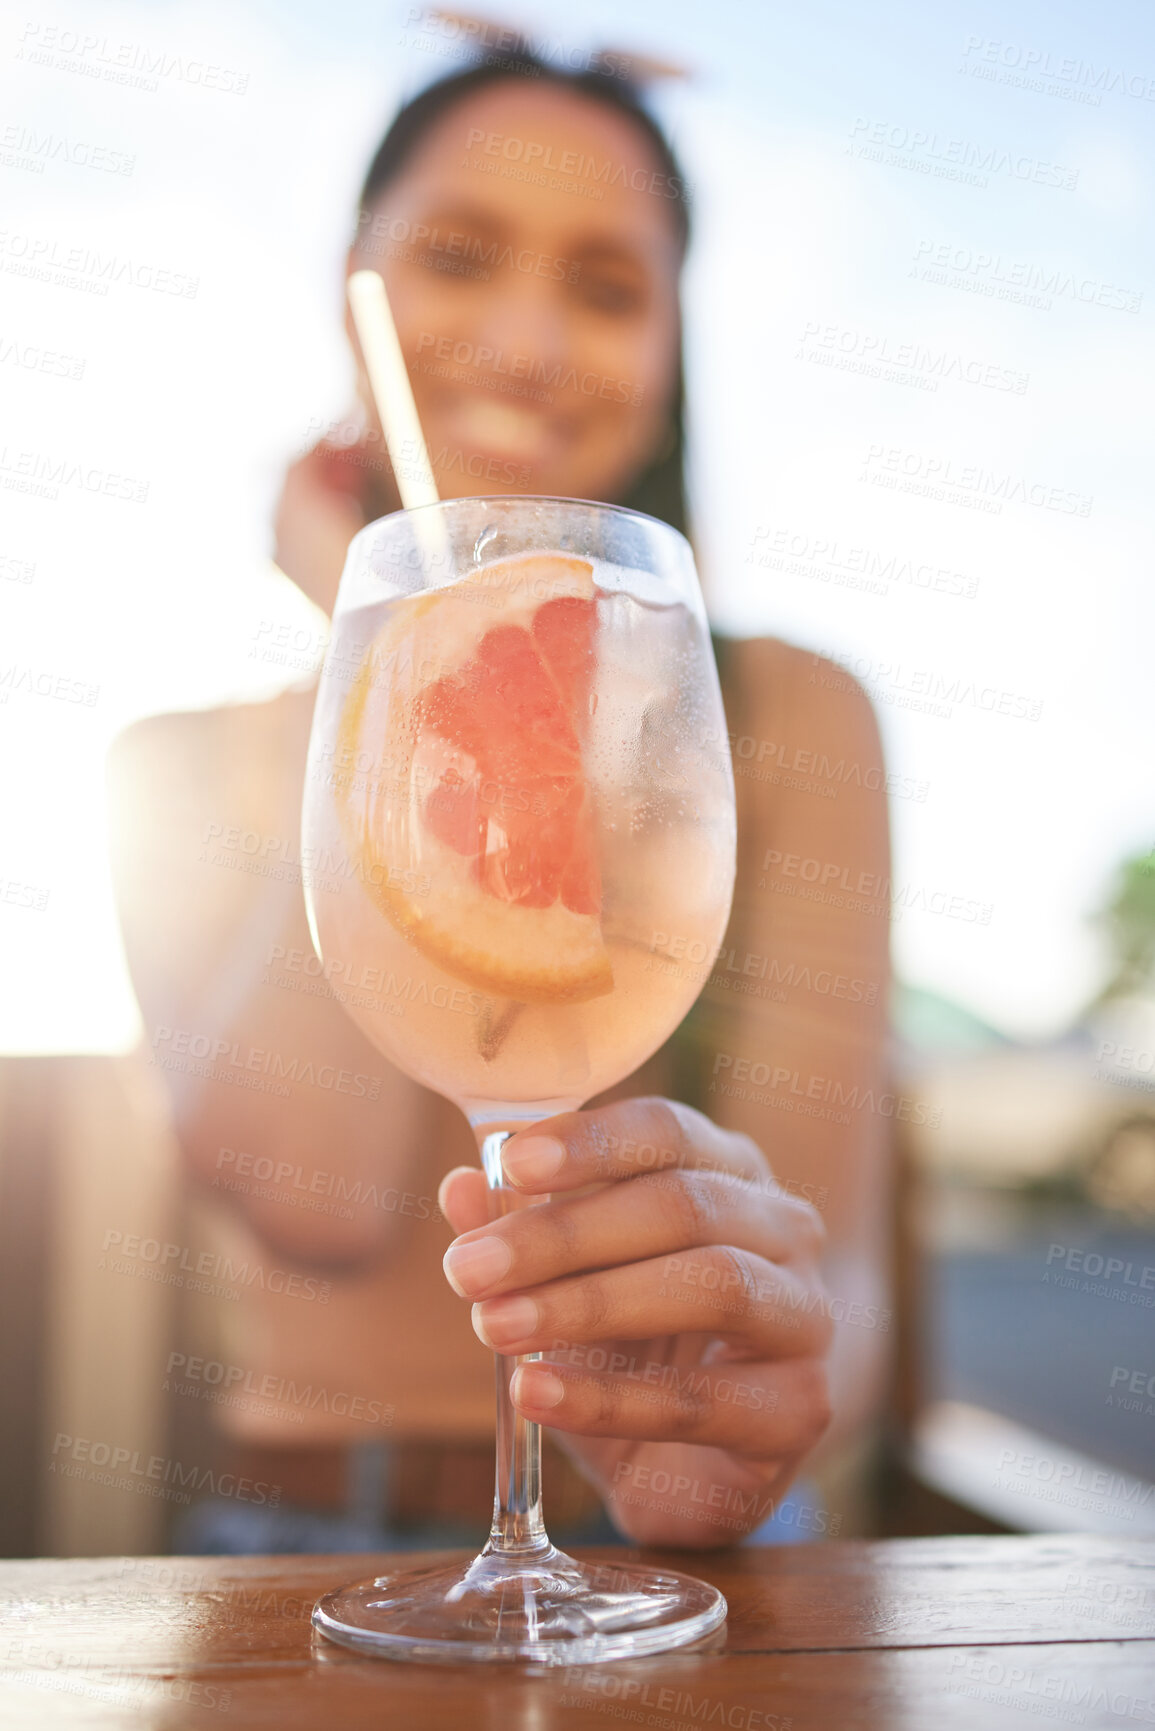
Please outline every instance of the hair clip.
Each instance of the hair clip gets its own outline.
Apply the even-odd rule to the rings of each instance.
[[[508,24],[476,14],[430,5],[426,10],[427,17],[460,31],[462,52],[478,57],[499,52],[513,58],[520,54],[548,65],[557,58],[560,41],[537,37],[526,25]],[[693,76],[688,68],[681,64],[628,50],[605,47],[595,50],[564,50],[561,59],[563,70],[590,72],[616,78],[637,86],[668,80],[684,80]],[[581,63],[575,65],[575,54]]]

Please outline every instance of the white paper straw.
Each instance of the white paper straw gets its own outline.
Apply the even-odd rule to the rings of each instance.
[[[402,503],[406,510],[438,502],[439,497],[400,344],[382,278],[375,270],[359,270],[350,275],[346,289]]]

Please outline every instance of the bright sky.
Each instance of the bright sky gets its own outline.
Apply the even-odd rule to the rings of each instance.
[[[1122,853],[1151,846],[1155,830],[1150,691],[1155,609],[1151,564],[1154,33],[1146,5],[777,3],[652,0],[550,4],[505,13],[555,41],[656,53],[697,69],[660,104],[696,194],[688,337],[700,554],[717,620],[731,630],[774,632],[846,660],[876,696],[895,782],[896,958],[905,978],[956,998],[1012,1033],[1044,1035],[1061,1027],[1097,984],[1102,961],[1089,920]],[[51,0],[14,11],[0,33],[0,521],[0,1050],[119,1050],[137,1033],[104,863],[103,756],[114,733],[139,715],[275,691],[286,674],[259,657],[274,622],[312,627],[306,604],[269,575],[270,515],[283,468],[348,401],[350,369],[340,329],[340,270],[356,183],[398,95],[457,63],[410,21],[418,9],[351,0],[112,5]],[[64,462],[112,491],[26,480]]]

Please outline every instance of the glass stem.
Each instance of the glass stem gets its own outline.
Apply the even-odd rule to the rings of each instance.
[[[510,1382],[518,1364],[540,1359],[541,1353],[515,1359],[495,1353],[496,1393],[496,1475],[493,1520],[486,1554],[529,1555],[547,1551],[551,1546],[544,1526],[541,1504],[541,1427],[517,1414],[510,1397]],[[502,1148],[513,1132],[505,1131],[486,1135],[481,1142],[481,1161],[490,1194],[490,1219],[506,1214],[519,1198],[505,1183],[501,1157]]]

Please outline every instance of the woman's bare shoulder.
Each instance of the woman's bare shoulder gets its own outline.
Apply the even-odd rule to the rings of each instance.
[[[313,691],[289,690],[265,701],[151,715],[129,725],[116,736],[109,749],[107,771],[110,793],[114,800],[181,803],[209,788],[222,795],[230,786],[284,772],[304,745],[314,697]]]
[[[866,690],[856,678],[833,660],[777,637],[761,636],[730,640],[726,654],[733,667],[732,680],[747,730],[754,729],[755,751],[760,743],[758,729],[776,742],[789,738],[795,752],[833,748],[852,740],[880,755],[881,749],[874,710]]]
[[[275,886],[294,883],[300,840],[300,785],[312,693],[288,692],[267,702],[152,715],[129,726],[112,743],[107,768],[111,866],[126,950],[138,995],[150,1023],[173,1022],[184,1004],[209,990],[226,954]]]
[[[185,898],[203,892],[193,887],[206,855],[224,847],[260,858],[288,858],[298,842],[304,764],[313,693],[291,690],[265,702],[154,715],[130,725],[113,741],[107,761],[106,780],[112,858],[117,882],[136,888],[150,877],[163,879]]]

